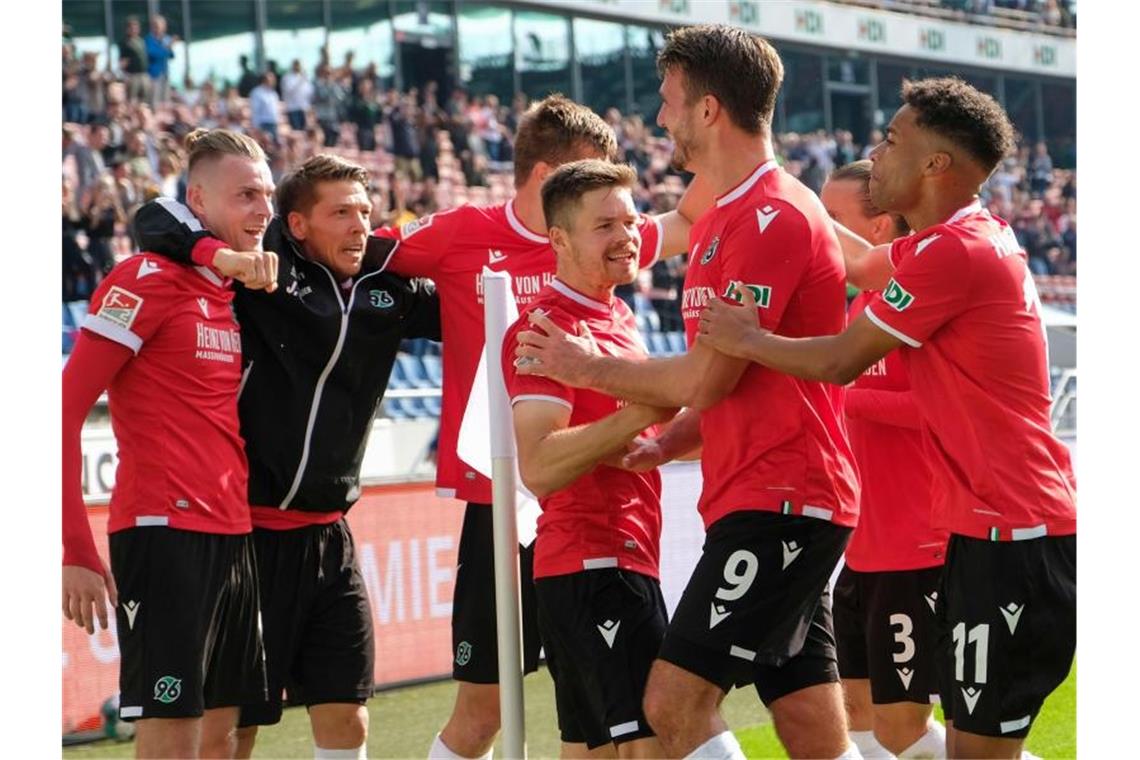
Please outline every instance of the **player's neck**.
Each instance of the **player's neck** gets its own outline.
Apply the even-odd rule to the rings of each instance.
[[[719,136],[712,141],[696,172],[706,176],[714,193],[718,197],[723,196],[739,185],[762,164],[773,158],[774,154],[770,137],[766,135],[761,139],[754,135],[734,131]]]
[[[537,192],[528,192],[528,187],[523,187],[516,195],[512,201],[515,214],[521,223],[530,231],[540,235],[547,235],[547,227],[541,201],[541,195]]]
[[[560,268],[556,274],[558,280],[576,292],[588,298],[603,304],[610,304],[613,297],[614,285],[601,285],[591,282],[577,271]]]
[[[976,193],[969,190],[961,190],[956,192],[932,194],[922,202],[912,211],[908,211],[903,214],[913,230],[920,231],[945,222],[958,211],[974,203],[978,198]]]

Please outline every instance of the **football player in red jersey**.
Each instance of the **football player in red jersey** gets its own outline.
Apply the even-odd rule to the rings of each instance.
[[[932,719],[933,701],[938,697],[937,636],[934,613],[947,541],[947,532],[931,527],[931,470],[921,436],[921,421],[899,351],[893,352],[871,366],[846,389],[845,410],[850,443],[861,473],[860,518],[845,553],[845,566],[834,586],[834,616],[840,670],[851,738],[865,758],[945,756],[943,726]],[[909,234],[909,226],[901,216],[884,212],[870,202],[869,185],[872,162],[863,159],[834,170],[819,195],[831,218],[875,245]],[[864,291],[849,305],[849,321],[858,317],[878,292]]]
[[[880,208],[903,215],[916,232],[887,246],[864,248],[853,244],[847,254],[849,276],[860,286],[883,290],[841,334],[790,340],[757,327],[754,306],[709,308],[702,319],[701,336],[719,350],[797,376],[845,384],[893,350],[901,348],[933,465],[934,524],[951,532],[937,608],[944,649],[943,707],[947,718],[947,754],[952,757],[1016,757],[1046,697],[1068,676],[1076,645],[1076,488],[1068,448],[1051,433],[1049,364],[1036,288],[1023,252],[1008,225],[980,207],[978,189],[1014,145],[1014,132],[1006,114],[994,99],[954,77],[903,83],[903,105],[891,121],[884,141],[872,151],[871,201]]]
[[[241,373],[241,342],[230,306],[234,293],[209,269],[179,265],[142,253],[116,266],[91,298],[90,312],[63,373],[63,608],[66,616],[93,633],[95,619],[106,629],[105,594],[116,608],[120,661],[121,718],[136,721],[137,757],[230,756],[239,704],[267,698],[250,516],[246,495],[248,469],[237,417],[237,396]],[[273,184],[262,150],[247,136],[222,130],[199,130],[186,137],[190,156],[188,204],[235,249],[257,249],[271,217]],[[81,431],[87,412],[106,388],[120,460],[110,507],[110,573],[96,551],[80,489]]]
[[[588,390],[577,390],[545,378],[519,375],[514,365],[514,335],[530,326],[526,314],[539,309],[564,329],[588,331],[602,352],[642,361],[648,357],[633,313],[613,292],[615,285],[631,282],[638,272],[638,219],[630,191],[638,182],[633,168],[589,159],[561,166],[543,185],[544,210],[558,259],[557,276],[524,311],[503,338],[503,371],[512,406],[521,478],[540,499],[542,510],[535,547],[534,570],[538,617],[547,663],[554,680],[563,757],[586,757],[587,753],[616,752],[619,757],[661,757],[663,751],[642,713],[645,681],[666,629],[667,613],[659,582],[661,476],[655,469],[634,473],[614,465],[628,443],[655,423],[671,418],[676,410],[625,403],[616,398]]]
[[[744,757],[718,710],[729,689],[751,683],[771,711],[778,734],[792,757],[840,757],[854,751],[846,733],[827,584],[857,520],[858,483],[835,389],[821,382],[805,382],[725,355],[696,340],[697,321],[709,302],[740,298],[744,288],[762,301],[764,326],[792,336],[841,331],[846,319],[843,259],[830,220],[815,194],[777,166],[771,142],[771,118],[784,71],[777,52],[768,42],[731,26],[696,26],[672,32],[660,56],[662,107],[657,120],[675,139],[674,165],[697,172],[719,194],[714,205],[693,227],[682,308],[690,350],[682,356],[639,362],[596,356],[555,324],[532,313],[531,320],[541,331],[520,332],[519,356],[538,360],[519,369],[636,402],[696,409],[677,419],[655,444],[658,459],[678,455],[703,441],[700,510],[707,532],[702,554],[676,610],[646,688],[645,711],[668,756]]]
[[[437,493],[467,501],[459,548],[452,618],[453,677],[460,683],[451,715],[430,749],[430,757],[484,757],[490,750],[499,729],[499,703],[493,575],[491,482],[458,456],[456,443],[483,348],[482,267],[511,272],[515,301],[523,308],[553,279],[556,263],[542,209],[541,190],[544,179],[560,165],[584,158],[616,159],[618,147],[612,128],[589,109],[557,94],[534,103],[521,120],[515,142],[515,197],[507,203],[483,207],[468,205],[430,215],[403,225],[375,230],[375,235],[400,241],[386,269],[407,276],[432,278],[441,297],[444,383],[437,474]],[[659,257],[685,253],[690,225],[712,201],[707,187],[698,176],[675,211],[639,218],[639,266],[648,268]],[[536,669],[540,647],[531,578],[533,546],[520,548],[524,667],[528,673]],[[198,241],[192,256],[198,264],[213,265],[226,276],[247,277],[246,287],[256,287],[266,281],[244,274],[251,256]]]

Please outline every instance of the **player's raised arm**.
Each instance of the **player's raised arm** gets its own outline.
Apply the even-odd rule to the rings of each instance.
[[[276,252],[261,250],[261,234],[256,235],[248,250],[240,251],[234,250],[204,227],[189,207],[168,198],[160,198],[140,206],[134,220],[135,235],[140,249],[166,257],[183,264],[210,267],[223,276],[235,279],[249,289],[263,289],[273,293],[277,286],[278,258]]]
[[[660,225],[662,232],[661,258],[669,258],[687,252],[690,228],[709,209],[713,206],[715,195],[708,181],[696,174],[681,197],[675,210],[663,213],[654,217]]]

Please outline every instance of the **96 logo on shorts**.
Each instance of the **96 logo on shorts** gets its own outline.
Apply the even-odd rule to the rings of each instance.
[[[181,694],[181,680],[171,676],[163,676],[155,683],[154,690],[154,699],[164,704],[170,704],[177,700]]]
[[[470,661],[472,653],[472,647],[468,641],[461,641],[457,647],[455,661],[460,666],[464,666]]]

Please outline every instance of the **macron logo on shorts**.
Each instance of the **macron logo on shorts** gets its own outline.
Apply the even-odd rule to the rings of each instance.
[[[125,601],[122,606],[127,617],[129,631],[133,630],[133,626],[135,621],[136,616],[141,606],[141,602],[133,601]]]
[[[597,628],[606,642],[609,648],[613,648],[614,643],[618,629],[620,625],[620,621],[615,621],[607,619],[605,622],[597,626]]]

